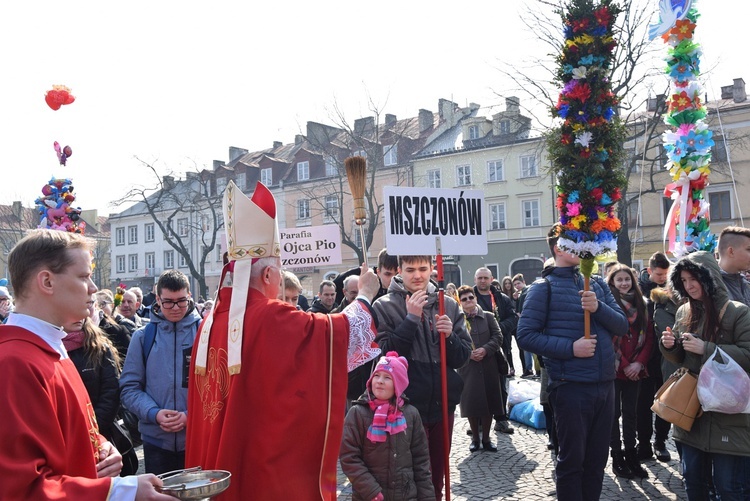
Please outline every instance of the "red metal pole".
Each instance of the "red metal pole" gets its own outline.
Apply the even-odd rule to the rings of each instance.
[[[449,452],[450,444],[448,412],[447,373],[446,350],[445,337],[444,333],[439,333],[440,343],[441,377],[442,407],[443,433],[444,455],[445,501],[450,501],[450,465]],[[436,259],[438,277],[439,295],[439,316],[445,315],[444,293],[443,258],[438,242],[438,252]]]

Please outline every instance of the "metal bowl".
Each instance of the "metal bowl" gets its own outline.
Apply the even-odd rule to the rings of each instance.
[[[161,492],[179,499],[192,501],[207,500],[219,494],[228,488],[230,484],[231,473],[223,470],[209,470],[174,472],[164,476]]]

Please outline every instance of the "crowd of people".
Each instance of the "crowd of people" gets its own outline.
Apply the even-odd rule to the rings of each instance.
[[[470,452],[500,453],[489,432],[514,433],[508,419],[508,380],[516,376],[510,344],[515,337],[522,365],[520,377],[539,378],[559,500],[598,500],[609,455],[614,475],[627,479],[649,477],[642,460],[672,460],[667,444],[673,433],[688,499],[748,499],[750,491],[750,415],[704,412],[688,432],[654,416],[650,408],[658,388],[678,366],[697,372],[718,346],[750,373],[750,285],[743,273],[750,268],[750,230],[730,226],[719,235],[718,258],[704,252],[692,253],[671,264],[663,253],[655,253],[643,273],[617,262],[606,263],[585,292],[576,257],[557,246],[558,225],[547,236],[552,257],[545,265],[541,278],[528,285],[521,274],[496,280],[488,268],[476,269],[473,284],[447,284],[443,315],[439,308],[432,256],[392,256],[383,248],[374,269],[359,267],[322,282],[307,311],[300,304],[302,288],[295,274],[281,269],[278,256],[228,263],[217,299],[195,303],[186,276],[177,270],[164,271],[146,298],[138,288],[125,289],[118,305],[111,290],[98,290],[91,280],[90,243],[83,236],[38,229],[20,241],[8,257],[13,299],[7,287],[0,287],[0,361],[8,370],[1,383],[0,441],[9,445],[0,456],[0,499],[50,499],[62,496],[120,500],[169,498],[159,493],[159,474],[192,466],[231,470],[234,478],[223,499],[239,499],[252,488],[259,499],[298,498],[334,499],[336,462],[352,482],[354,500],[443,499],[445,456],[452,444],[443,441],[444,425],[452,436],[456,409],[469,422]],[[114,424],[131,422],[132,439],[143,443],[146,475],[133,476],[113,442]],[[440,385],[443,370],[448,382],[448,423],[444,422]],[[584,337],[584,311],[589,313],[591,337]],[[446,366],[441,368],[440,337],[445,338]],[[227,335],[236,317],[244,326]],[[309,440],[293,441],[302,432]]]

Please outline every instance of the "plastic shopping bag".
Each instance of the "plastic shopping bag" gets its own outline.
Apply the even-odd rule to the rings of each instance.
[[[710,411],[728,414],[750,413],[750,378],[743,368],[724,351],[717,346],[716,351],[708,359],[700,370],[697,386],[698,398],[704,411]],[[719,354],[723,363],[716,358]]]
[[[508,404],[513,405],[540,397],[541,384],[537,381],[526,380],[522,379],[518,380],[514,380],[509,381],[508,394]]]
[[[530,426],[536,429],[542,429],[546,428],[546,421],[542,406],[539,397],[536,397],[535,399],[522,402],[513,406],[511,409],[509,418],[514,421]]]

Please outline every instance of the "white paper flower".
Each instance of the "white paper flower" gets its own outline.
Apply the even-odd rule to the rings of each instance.
[[[572,78],[577,80],[578,79],[582,79],[586,78],[587,68],[586,66],[580,66],[578,67],[573,69],[572,74]]]
[[[583,148],[588,148],[593,136],[592,132],[586,131],[577,136],[575,143],[580,144]]]

